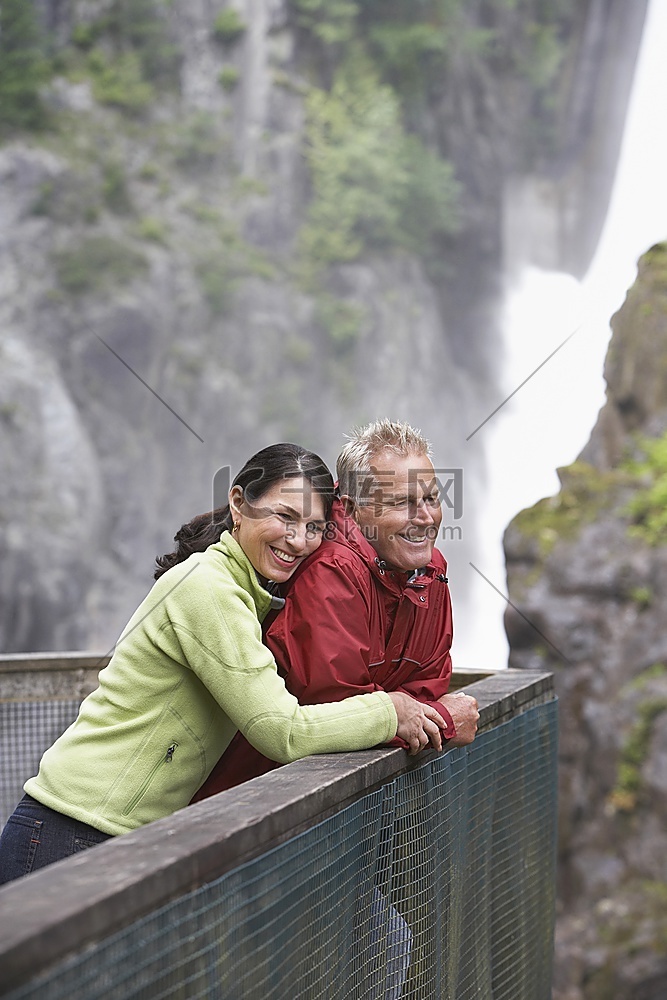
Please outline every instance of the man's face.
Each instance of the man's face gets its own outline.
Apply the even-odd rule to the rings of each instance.
[[[354,516],[365,536],[390,569],[408,572],[427,565],[430,561],[442,518],[442,513],[434,468],[429,458],[424,453],[402,457],[390,452],[382,452],[375,456],[372,464],[375,471],[376,485],[362,503],[356,506]]]

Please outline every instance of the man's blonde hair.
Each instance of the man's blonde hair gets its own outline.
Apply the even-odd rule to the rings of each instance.
[[[375,460],[382,452],[389,451],[401,457],[426,455],[430,458],[432,454],[431,445],[422,432],[406,423],[392,421],[387,418],[382,418],[359,428],[355,428],[350,434],[337,459],[336,468],[340,495],[349,497],[358,502],[368,502],[375,489],[375,481],[371,468],[375,464]]]

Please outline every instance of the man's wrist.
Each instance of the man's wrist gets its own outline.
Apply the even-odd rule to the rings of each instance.
[[[448,710],[440,700],[424,702],[436,710],[442,719],[443,723],[441,727],[445,739],[449,740],[454,738],[457,734],[457,730],[452,716]]]

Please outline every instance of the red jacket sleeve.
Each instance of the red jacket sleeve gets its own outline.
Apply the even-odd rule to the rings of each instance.
[[[449,635],[440,629],[433,629],[433,648],[431,658],[420,667],[411,677],[396,688],[425,704],[429,704],[441,715],[445,724],[443,733],[446,739],[451,739],[456,736],[456,728],[450,713],[437,699],[448,692],[452,669]]]

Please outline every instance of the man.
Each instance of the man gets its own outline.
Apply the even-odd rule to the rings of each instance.
[[[473,741],[479,716],[475,699],[461,692],[448,694],[451,669],[452,614],[445,561],[435,544],[442,517],[438,487],[427,440],[411,426],[383,419],[353,433],[337,460],[339,499],[335,501],[332,522],[320,547],[294,575],[283,608],[265,623],[265,643],[271,649],[289,690],[305,705],[378,690],[401,691],[436,708],[443,720],[443,733],[450,746],[463,746]],[[239,733],[195,797],[195,801],[279,766],[263,757]]]

